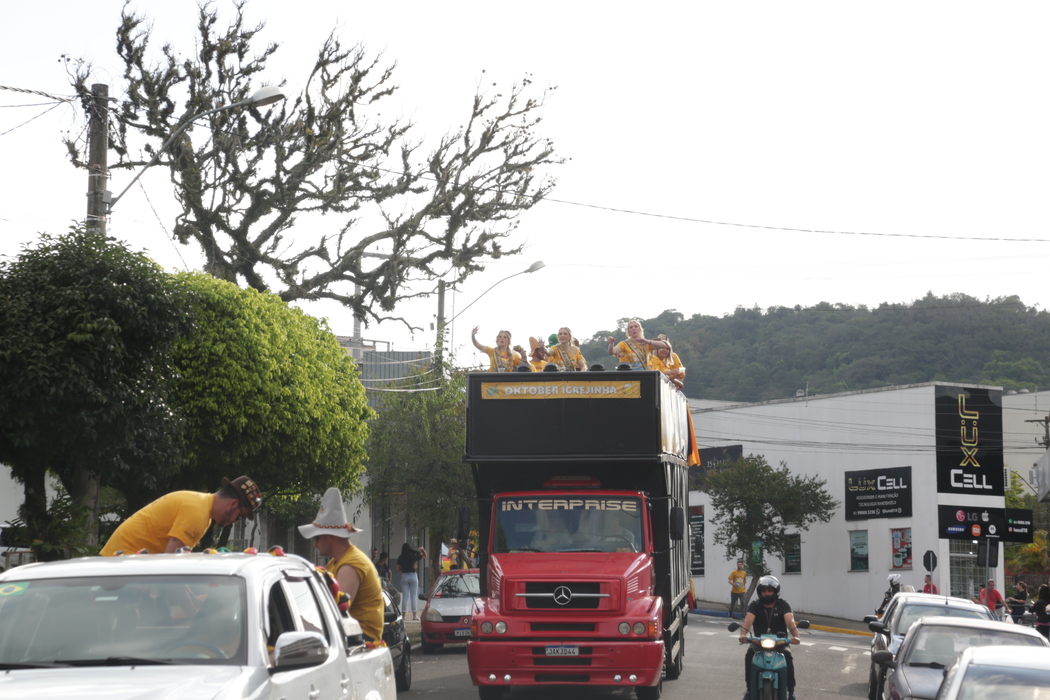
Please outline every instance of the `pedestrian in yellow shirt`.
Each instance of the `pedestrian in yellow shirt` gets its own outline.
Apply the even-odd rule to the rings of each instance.
[[[746,573],[743,560],[738,560],[736,569],[731,572],[728,577],[729,584],[731,585],[731,600],[729,608],[729,617],[733,619],[735,604],[739,602],[742,614],[747,611],[746,594]]]
[[[101,556],[112,556],[120,552],[129,555],[146,549],[150,554],[173,553],[182,548],[196,546],[213,522],[221,526],[233,524],[242,516],[252,520],[263,499],[260,489],[253,480],[245,475],[232,480],[223,478],[221,490],[211,494],[187,491],[177,491],[161,497],[138,511],[121,524],[110,537],[100,552]]]
[[[351,535],[361,531],[348,522],[340,491],[333,486],[327,490],[322,498],[320,508],[312,523],[298,528],[304,538],[313,538],[315,547],[322,556],[331,557],[324,568],[335,578],[340,590],[351,598],[348,614],[360,624],[363,634],[371,641],[381,640],[384,618],[384,604],[380,579],[375,566],[368,555],[348,541]]]

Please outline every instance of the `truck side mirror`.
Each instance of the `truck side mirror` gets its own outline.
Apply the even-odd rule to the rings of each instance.
[[[457,526],[457,540],[461,542],[468,540],[470,531],[470,506],[461,506],[458,511]]]
[[[685,523],[684,508],[677,506],[670,509],[670,539],[676,541],[680,541],[684,539]]]

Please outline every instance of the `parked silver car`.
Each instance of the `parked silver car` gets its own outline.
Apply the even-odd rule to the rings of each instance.
[[[907,631],[914,622],[924,616],[939,617],[958,617],[991,620],[992,616],[988,608],[965,599],[913,592],[899,592],[891,599],[881,620],[873,616],[865,617],[873,634],[871,645],[872,659],[877,652],[886,651],[896,654]],[[868,694],[869,700],[875,700],[882,696],[885,679],[885,668],[881,668],[872,660],[870,665]]]
[[[937,700],[1050,700],[1050,649],[1039,647],[999,647],[978,646],[966,649],[948,670],[936,697]]]
[[[103,695],[109,700],[140,698],[183,700],[237,698],[355,697],[359,700],[395,700],[394,671],[388,649],[364,644],[359,623],[340,614],[315,568],[302,558],[244,554],[172,554],[89,558],[21,566],[0,574],[0,667],[3,677],[2,695],[25,700],[80,695]]]
[[[939,617],[924,617],[911,626],[895,658],[889,651],[876,652],[872,657],[874,662],[887,669],[883,698],[888,699],[910,698],[914,700],[934,700],[944,676],[944,669],[948,668],[965,649],[977,646],[1041,647],[1050,649],[1050,642],[1032,628],[996,621]]]

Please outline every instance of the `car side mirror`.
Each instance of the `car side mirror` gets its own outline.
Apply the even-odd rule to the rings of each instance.
[[[810,621],[806,620],[800,620],[796,622],[796,627],[802,629],[806,629],[810,628]]]
[[[384,611],[384,623],[391,623],[396,622],[399,614],[395,611]]]
[[[895,668],[896,666],[892,652],[885,650],[875,652],[870,656],[873,663],[890,668]]]
[[[865,615],[862,621],[865,623],[869,623],[872,622],[880,620],[878,619],[880,618],[876,615]]]
[[[876,620],[868,623],[869,630],[875,633],[888,635],[889,634],[885,624],[882,621]]]
[[[281,670],[306,667],[319,665],[325,661],[329,654],[329,645],[323,636],[317,632],[300,632],[296,631],[281,633],[274,646],[274,665],[276,669]]]

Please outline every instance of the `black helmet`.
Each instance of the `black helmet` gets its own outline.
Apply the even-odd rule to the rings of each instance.
[[[769,600],[771,597],[765,597],[762,595],[763,591],[772,591],[773,594],[771,598],[772,600],[776,600],[779,596],[781,587],[777,578],[773,576],[769,575],[767,576],[763,576],[759,581],[757,588],[758,597],[762,600]]]

